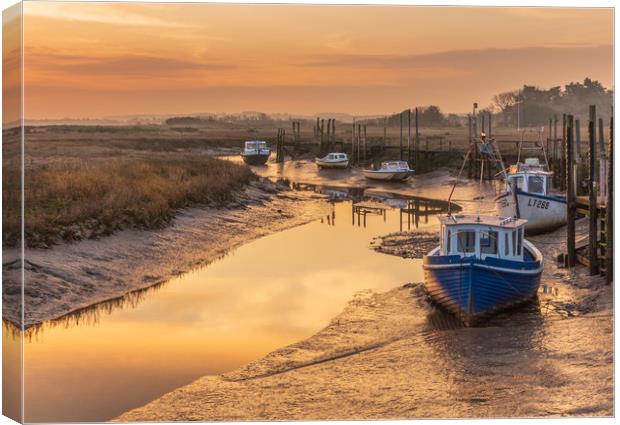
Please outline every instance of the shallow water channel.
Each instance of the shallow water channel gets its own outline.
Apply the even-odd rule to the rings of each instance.
[[[319,220],[253,241],[230,252],[217,262],[179,277],[158,287],[89,309],[69,320],[44,324],[28,337],[25,344],[25,374],[26,422],[105,421],[202,376],[229,371],[276,349],[310,336],[326,325],[357,292],[367,290],[384,291],[406,283],[423,280],[421,260],[408,260],[375,252],[369,247],[373,237],[400,230],[401,225],[415,227],[415,221],[402,217],[399,208],[371,212],[363,216],[354,215],[351,201],[334,202],[332,212]],[[435,226],[436,216],[418,220],[419,227]]]

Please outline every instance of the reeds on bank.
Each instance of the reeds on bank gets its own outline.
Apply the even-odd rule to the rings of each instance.
[[[253,178],[254,174],[247,167],[207,156],[174,155],[174,158],[111,158],[104,161],[70,160],[46,164],[30,165],[26,162],[24,188],[24,230],[26,245],[32,247],[45,247],[62,240],[68,241],[103,236],[124,228],[152,229],[161,227],[169,223],[179,208],[197,204],[219,206],[233,200],[235,191],[239,190]],[[20,211],[19,168],[5,163],[3,178],[3,243],[13,247],[19,242],[21,231]]]

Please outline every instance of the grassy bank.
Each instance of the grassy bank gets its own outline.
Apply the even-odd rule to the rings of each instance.
[[[233,199],[234,193],[250,181],[254,176],[249,168],[206,156],[195,157],[178,155],[173,158],[116,158],[98,162],[74,160],[27,167],[25,179],[25,237],[27,246],[44,247],[62,240],[68,241],[102,236],[124,228],[148,229],[161,227],[169,223],[178,208],[196,204],[221,205]],[[15,245],[19,238],[19,213],[5,210],[3,227],[4,241],[7,245]],[[2,177],[5,187],[16,188],[17,176],[5,172]],[[4,192],[6,196],[13,197],[17,195]]]

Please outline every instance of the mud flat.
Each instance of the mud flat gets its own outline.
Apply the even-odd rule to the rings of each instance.
[[[551,234],[531,238],[544,253],[546,259],[539,299],[517,310],[498,315],[481,327],[463,328],[451,317],[429,304],[421,283],[411,283],[384,293],[368,293],[356,297],[322,330],[308,339],[278,350],[235,371],[217,376],[206,376],[118,417],[115,421],[343,419],[414,418],[596,416],[613,416],[613,316],[611,288],[599,277],[590,277],[584,268],[559,269],[552,259],[564,246],[565,230],[561,229]],[[578,233],[585,225],[578,223]]]
[[[323,197],[314,193],[296,192],[262,179],[237,194],[234,201],[223,208],[190,208],[182,210],[174,220],[173,225],[159,230],[125,230],[100,239],[61,244],[49,249],[26,249],[25,254],[25,298],[24,325],[28,327],[72,313],[101,302],[121,297],[131,292],[160,284],[191,269],[203,266],[226,254],[230,250],[250,240],[313,220],[322,215],[328,206]],[[19,304],[21,296],[19,278],[21,261],[17,250],[3,250],[3,319],[16,324],[20,322]]]

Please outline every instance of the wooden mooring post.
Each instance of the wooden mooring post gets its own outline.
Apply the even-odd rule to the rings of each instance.
[[[407,112],[408,133],[407,144],[407,148],[408,152],[407,161],[410,168],[414,167],[413,166],[412,161],[412,153],[411,148],[412,150],[411,129],[411,109],[408,109]]]
[[[608,175],[607,176],[608,180],[606,210],[606,241],[605,264],[605,275],[607,284],[611,284],[613,280],[613,253],[614,235],[613,231],[614,227],[613,206],[613,178],[614,170],[613,165],[614,161],[613,140],[613,106],[610,120],[609,139]]]
[[[552,145],[553,151],[551,165],[552,163],[552,171],[554,172],[553,177],[553,183],[554,189],[558,187],[557,179],[558,180],[557,157],[557,127],[558,121],[557,116],[554,116],[553,121],[553,136]]]
[[[400,128],[399,147],[399,159],[403,161],[403,114],[402,111],[399,115]]]
[[[363,132],[364,150],[364,154],[363,156],[365,162],[367,159],[367,126],[368,125],[364,124],[363,128]]]
[[[282,163],[284,160],[284,140],[285,130],[282,128],[278,128],[277,134],[276,145],[276,163]]]
[[[567,165],[565,160],[566,156],[566,145],[565,141],[567,138],[567,131],[568,133],[567,124],[567,115],[563,113],[563,131],[561,147],[560,151],[561,151],[559,160],[560,176],[560,190],[565,191],[566,189],[566,165]]]
[[[576,201],[575,196],[576,196],[574,184],[574,162],[573,158],[574,154],[573,133],[573,116],[568,114],[566,125],[565,139],[564,143],[566,155],[566,171],[567,205],[567,267],[574,267],[576,262],[575,237]]]
[[[577,196],[582,196],[584,187],[582,182],[585,180],[584,172],[585,168],[583,165],[583,159],[581,143],[581,131],[580,120],[576,119],[574,120],[575,136],[575,145],[576,149],[574,153],[575,157],[576,166],[575,167],[575,176],[576,184],[575,188]]]
[[[473,141],[472,134],[472,128],[473,124],[471,115],[468,115],[468,144],[470,147]],[[470,180],[473,176],[473,161],[468,161],[468,177]]]
[[[599,172],[597,181],[599,182],[599,203],[605,203],[607,198],[607,184],[608,180],[607,175],[608,162],[606,146],[605,145],[604,134],[603,119],[599,117],[598,124],[598,147],[600,154],[599,168]]]
[[[589,198],[589,229],[588,248],[589,270],[589,275],[594,275],[598,273],[598,265],[597,252],[598,248],[597,237],[598,215],[598,211],[596,185],[596,151],[595,134],[596,112],[596,107],[592,104],[589,109],[589,180],[588,184]]]
[[[414,147],[414,165],[416,168],[419,167],[419,128],[418,113],[418,109],[416,106],[415,111],[415,126]]]

